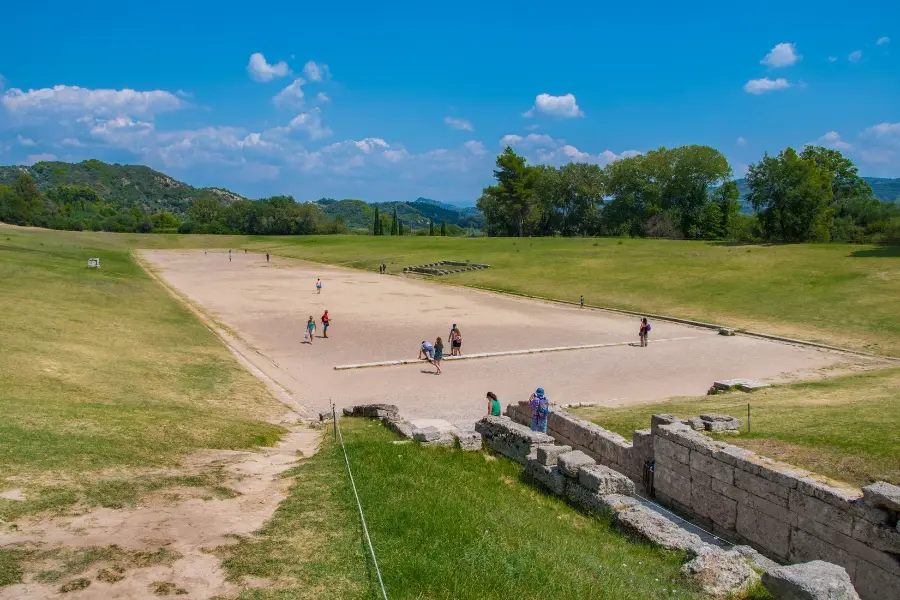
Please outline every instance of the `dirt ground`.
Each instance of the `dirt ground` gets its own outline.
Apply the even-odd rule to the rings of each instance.
[[[275,257],[268,264],[264,255],[235,253],[192,251],[146,251],[140,255],[166,283],[215,321],[236,343],[238,353],[283,389],[309,416],[328,409],[331,400],[339,407],[366,402],[386,402],[398,405],[406,418],[436,417],[457,423],[473,422],[485,412],[485,392],[494,391],[504,404],[527,398],[535,388],[542,385],[553,403],[595,402],[611,406],[654,401],[674,396],[704,394],[715,379],[752,378],[774,383],[814,378],[867,366],[871,361],[849,355],[741,336],[726,337],[709,330],[661,322],[653,323],[649,348],[626,345],[637,341],[638,319],[607,312],[522,299],[408,278],[320,265]],[[605,348],[446,362],[439,377],[428,363],[335,372],[336,365],[415,358],[422,340],[445,339],[454,323],[462,330],[464,354],[588,344],[625,343]],[[311,315],[318,326],[312,345],[303,341],[304,326]],[[328,339],[322,338],[321,314],[327,309],[332,320]],[[318,277],[324,282],[320,295],[314,287]]]

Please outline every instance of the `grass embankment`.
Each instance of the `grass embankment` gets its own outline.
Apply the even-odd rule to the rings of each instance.
[[[558,499],[519,481],[520,466],[482,454],[390,443],[398,438],[374,420],[342,419],[341,426],[370,533],[390,599],[575,598],[633,599],[698,598],[680,573],[681,555],[627,541],[603,520],[585,516]],[[249,575],[279,581],[277,588],[245,592],[243,599],[294,598],[380,598],[365,546],[340,447],[328,435],[319,453],[294,470],[296,479],[289,496],[259,535],[228,549],[224,565],[231,578]]]
[[[440,280],[576,302],[583,293],[588,304],[671,315],[800,338],[888,355],[900,356],[900,323],[896,299],[900,297],[900,248],[839,244],[810,244],[755,246],[733,246],[712,242],[616,239],[504,238],[379,237],[365,236],[306,236],[284,237],[151,235],[38,231],[31,234],[44,239],[66,239],[71,243],[113,248],[244,248],[326,263],[374,270],[384,261],[393,273],[405,266],[450,259],[492,264],[492,269],[445,277]]]
[[[654,404],[620,408],[588,408],[572,409],[579,415],[630,439],[633,430],[647,428],[653,413],[670,413],[686,418],[705,412],[723,412],[744,420],[740,436],[722,436],[723,440],[752,450],[762,455],[788,462],[826,476],[860,486],[882,479],[900,485],[900,397],[896,394],[900,386],[900,368],[885,370],[833,378],[820,381],[780,386],[750,394],[733,393],[695,398],[681,398]],[[746,432],[746,403],[751,405],[751,433]]]
[[[4,354],[0,366],[0,491],[23,489],[25,501],[0,499],[0,521],[80,503],[116,507],[132,503],[149,491],[173,484],[214,488],[220,476],[215,470],[190,476],[174,477],[157,474],[161,467],[175,465],[186,455],[200,448],[233,449],[273,444],[283,429],[263,421],[281,411],[260,382],[240,367],[220,341],[137,265],[126,250],[92,242],[93,238],[2,228],[0,234],[0,336]],[[87,257],[100,256],[102,269],[87,269]]]

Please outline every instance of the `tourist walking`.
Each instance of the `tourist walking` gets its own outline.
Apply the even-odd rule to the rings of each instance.
[[[320,294],[322,289],[322,282],[320,278],[318,280],[317,278],[316,286],[317,294]]]
[[[539,387],[529,398],[529,405],[532,411],[532,431],[546,433],[547,429],[547,422],[549,411],[549,401],[545,395],[543,388]]]
[[[330,323],[330,318],[327,310],[325,310],[321,318],[321,321],[323,325],[323,338],[328,338],[328,334],[327,334]]]
[[[232,260],[232,251],[233,250],[229,249],[229,262],[233,261]]]
[[[647,318],[642,318],[641,321],[639,333],[640,341],[640,346],[644,347],[648,346],[648,335],[651,328],[650,324],[648,322]]]
[[[436,368],[436,375],[440,375],[442,373],[441,368],[441,363],[443,356],[443,345],[442,338],[438,337],[435,342],[434,347],[434,354],[433,363]]]
[[[487,408],[487,412],[489,416],[501,416],[501,406],[499,401],[495,393],[489,391],[486,395],[486,398],[488,402]]]
[[[307,329],[306,336],[310,344],[312,344],[314,339],[314,334],[316,327],[316,325],[312,315],[310,315],[307,324]]]
[[[584,308],[584,297],[582,294],[580,297],[580,304],[581,308]]]
[[[266,257],[267,263],[269,263],[270,257],[270,255],[268,251],[266,253]]]
[[[461,356],[461,350],[462,340],[461,333],[458,327],[454,324],[451,330],[450,334],[451,352],[451,356]]]

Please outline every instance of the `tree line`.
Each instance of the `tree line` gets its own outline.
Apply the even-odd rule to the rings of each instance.
[[[874,199],[871,188],[859,175],[853,162],[836,150],[808,145],[799,153],[789,147],[776,156],[765,155],[759,163],[750,166],[745,182],[749,189],[742,206],[741,195],[726,157],[710,146],[690,145],[656,150],[612,162],[604,167],[583,163],[571,163],[558,168],[546,165],[530,165],[509,146],[496,158],[495,185],[485,187],[476,205],[485,215],[486,233],[491,236],[622,236],[712,240],[801,242],[820,241],[875,242],[900,243],[900,205]]]

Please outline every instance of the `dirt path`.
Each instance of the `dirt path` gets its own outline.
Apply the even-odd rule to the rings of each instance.
[[[278,258],[267,263],[264,255],[235,253],[229,262],[227,253],[195,251],[147,251],[140,254],[166,282],[246,346],[255,365],[280,385],[311,414],[327,409],[331,400],[340,406],[372,401],[396,403],[409,418],[439,417],[454,422],[474,422],[484,411],[484,394],[493,390],[504,403],[526,398],[538,386],[545,387],[552,401],[562,404],[587,401],[615,405],[654,401],[673,396],[703,394],[715,379],[750,378],[776,382],[810,379],[873,365],[870,359],[742,336],[724,337],[708,330],[668,323],[654,323],[648,349],[625,345],[552,354],[502,357],[447,363],[440,378],[427,363],[353,371],[333,371],[336,365],[414,358],[422,340],[446,339],[454,322],[462,329],[465,353],[637,341],[637,319],[604,312],[433,284],[429,282]],[[303,342],[304,326],[311,315],[318,326],[312,345]],[[333,320],[328,339],[322,339],[320,317],[326,308]],[[321,294],[316,293],[315,282],[321,277],[324,285]]]

